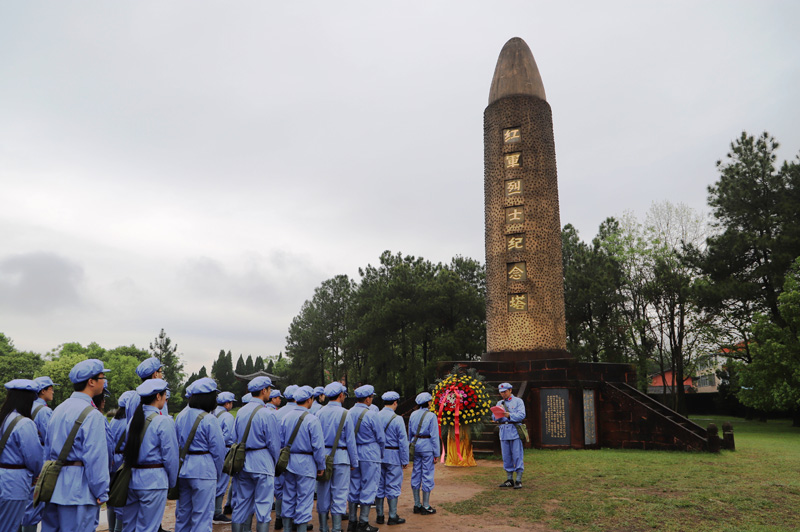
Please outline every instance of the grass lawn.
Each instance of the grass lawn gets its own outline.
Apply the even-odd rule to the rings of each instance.
[[[540,522],[553,529],[568,531],[627,531],[650,530],[679,531],[767,531],[800,530],[800,428],[792,428],[790,420],[776,420],[763,423],[741,419],[697,416],[692,419],[704,427],[713,420],[719,428],[725,420],[733,422],[737,450],[719,454],[605,449],[556,451],[536,450],[525,451],[524,490],[488,489],[467,500],[441,505],[448,511],[465,516],[496,512],[499,521],[506,518],[522,530],[532,521]],[[496,486],[501,480],[497,471],[478,467],[471,479],[483,485]]]

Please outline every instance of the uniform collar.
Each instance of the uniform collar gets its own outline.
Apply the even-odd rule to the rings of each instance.
[[[47,404],[45,400],[39,397],[36,398],[34,402],[36,404],[46,405]]]
[[[89,404],[93,404],[92,402],[92,398],[88,395],[82,392],[76,391],[75,391],[71,394],[70,398],[80,399],[80,400],[84,401]]]
[[[369,405],[368,407],[365,403],[355,403],[353,407],[354,408],[365,408],[369,409]]]
[[[142,405],[143,411],[146,412],[156,412],[160,414],[161,414],[161,410],[151,405]]]
[[[260,404],[261,405],[265,405],[264,401],[260,398],[253,398],[249,401],[248,405],[250,403]]]
[[[342,403],[341,403],[337,401],[329,401],[326,405],[326,406],[330,406],[335,408],[337,407],[341,408],[343,407]]]

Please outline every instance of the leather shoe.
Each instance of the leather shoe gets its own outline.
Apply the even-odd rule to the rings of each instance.
[[[399,516],[393,517],[389,517],[387,523],[387,525],[395,525],[402,524],[406,522],[406,520],[398,515]]]
[[[430,506],[426,506],[428,507],[421,507],[420,512],[422,515],[426,515],[435,514],[436,510]]]
[[[521,481],[517,481],[514,486],[514,489],[520,489],[522,488],[522,484]]]
[[[359,522],[357,529],[357,532],[379,532],[379,528],[371,526],[368,522]]]
[[[514,485],[513,481],[509,479],[510,480],[507,480],[503,483],[498,486],[501,488],[512,488],[515,486]]]
[[[385,520],[385,516],[381,515],[377,516],[376,517],[376,523],[379,524],[384,524]]]
[[[420,514],[421,512],[422,506],[416,506],[416,504],[413,508],[413,513],[416,514]]]

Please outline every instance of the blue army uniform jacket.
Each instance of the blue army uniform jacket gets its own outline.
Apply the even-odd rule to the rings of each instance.
[[[10,465],[24,466],[24,469],[0,468],[0,500],[26,500],[30,498],[32,479],[39,474],[43,464],[43,449],[35,423],[27,418],[22,418],[14,428],[0,456],[0,463]],[[0,439],[12,421],[21,415],[14,411],[9,414],[0,428]]]
[[[98,500],[105,502],[108,498],[108,492],[110,480],[106,422],[104,416],[96,409],[88,414],[79,429],[72,448],[66,459],[68,462],[79,461],[84,465],[62,467],[50,503],[62,505],[96,505]],[[48,427],[45,446],[45,460],[56,460],[59,455],[76,420],[84,409],[92,404],[91,397],[82,392],[73,392],[69,398],[55,409]]]
[[[318,470],[325,470],[325,444],[319,419],[303,407],[297,406],[286,414],[281,423],[281,447],[286,446],[300,418],[304,412],[308,412],[302,422],[291,447],[291,454],[287,470],[297,475],[302,476],[316,478]]]
[[[119,448],[120,452],[115,454],[114,452],[117,448],[120,438],[127,437],[127,423],[125,419],[112,419],[109,424],[108,431],[108,438],[110,465],[110,471],[114,472],[122,465],[124,458],[123,454],[125,442],[124,440]]]
[[[213,411],[213,415],[219,420],[223,435],[223,437],[226,447],[230,447],[234,442],[234,425],[235,421],[234,417],[224,406],[220,405]]]
[[[53,412],[51,408],[47,406],[46,402],[42,398],[37,398],[34,402],[32,408],[32,413],[36,410],[36,414],[33,418],[40,436],[40,440],[43,444],[46,437],[48,425]]]
[[[506,400],[500,400],[496,405],[506,408],[511,416],[502,418],[497,422],[501,424],[499,434],[501,440],[512,440],[519,439],[519,435],[515,423],[519,423],[526,418],[526,411],[524,403],[520,398],[512,395]]]
[[[384,443],[384,435],[383,428],[378,419],[378,415],[374,412],[368,409],[367,405],[363,403],[356,403],[350,410],[348,416],[352,422],[353,430],[358,424],[358,419],[365,410],[367,410],[363,417],[358,431],[355,436],[359,460],[364,461],[382,463]]]
[[[386,464],[401,465],[409,464],[409,448],[405,425],[402,416],[396,415],[396,412],[390,408],[384,407],[380,412],[378,416],[379,423],[382,425],[385,435],[385,444],[383,458],[382,462]]]
[[[153,413],[157,414],[152,420],[142,440],[138,458],[138,465],[163,464],[164,468],[141,468],[133,467],[130,488],[135,489],[166,489],[176,484],[177,480],[179,460],[179,452],[177,436],[174,423],[171,417],[161,415],[159,409],[149,405],[143,405],[145,419]]]
[[[337,401],[333,401],[320,409],[318,413],[316,414],[322,427],[325,446],[325,455],[330,454],[338,427],[343,413],[347,414],[349,412]],[[354,426],[350,417],[346,414],[345,423],[339,438],[338,447],[334,456],[334,464],[348,464],[354,467],[358,467],[359,462],[354,431]]]
[[[253,411],[258,409],[253,420],[245,447],[247,452],[243,470],[249,473],[275,475],[275,467],[280,451],[280,434],[278,418],[275,411],[266,407],[262,399],[254,398],[238,411],[235,421],[233,433],[233,441],[238,443],[242,440],[248,422]]]
[[[201,421],[179,473],[179,478],[212,479],[216,481],[221,473],[224,460],[227,451],[218,420],[211,414],[207,414]],[[187,407],[178,414],[175,423],[178,441],[179,449],[183,448],[196,419],[203,411],[199,409]]]
[[[419,431],[419,436],[416,442],[415,449],[415,454],[433,454],[436,458],[441,455],[438,422],[437,415],[429,410],[423,408],[419,408],[412,413],[409,419],[408,428],[408,441],[411,442],[417,433],[417,429],[420,425],[420,421],[423,415],[425,416]],[[424,412],[428,412],[427,416]]]

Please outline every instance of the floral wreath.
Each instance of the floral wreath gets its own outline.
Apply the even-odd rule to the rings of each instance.
[[[456,364],[449,374],[435,384],[431,392],[433,398],[429,409],[437,415],[441,432],[442,439],[447,438],[452,430],[454,433],[457,447],[460,457],[460,432],[465,428],[470,431],[472,436],[476,436],[482,432],[484,424],[490,420],[490,411],[491,401],[483,381],[483,377],[474,368],[464,369]]]

